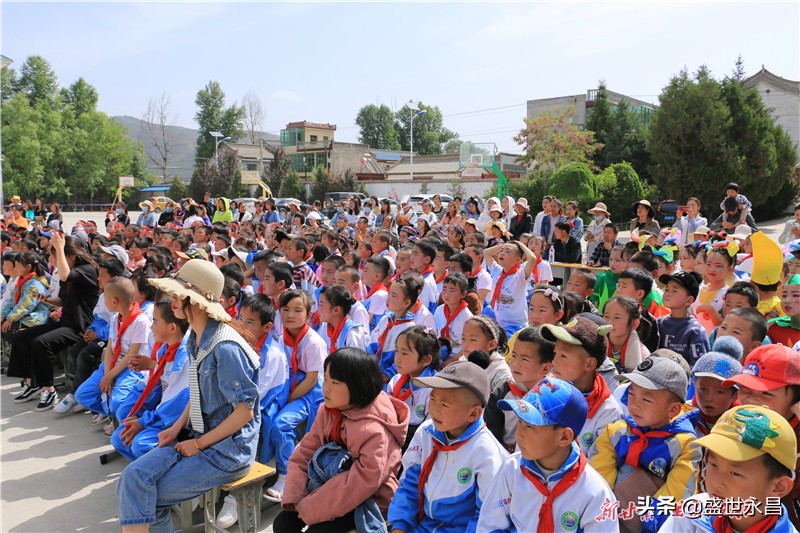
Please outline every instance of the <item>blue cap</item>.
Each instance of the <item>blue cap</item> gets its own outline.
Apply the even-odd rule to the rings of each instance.
[[[741,373],[742,366],[739,360],[742,356],[743,350],[742,346],[736,338],[727,336],[723,336],[718,338],[714,344],[712,351],[708,352],[699,358],[692,369],[692,375],[695,377],[712,377],[721,380],[729,379]]]
[[[50,231],[46,231],[42,229],[40,229],[38,233],[40,234],[38,235],[48,238],[52,238],[52,232]]]
[[[573,433],[577,436],[585,423],[588,412],[588,404],[582,393],[575,388],[571,383],[557,378],[545,378],[526,394],[523,399],[505,400],[498,401],[498,407],[505,411],[512,410],[525,423],[531,426],[539,426],[560,425],[572,429]]]

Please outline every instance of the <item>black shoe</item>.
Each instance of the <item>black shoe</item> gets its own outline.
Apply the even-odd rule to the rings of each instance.
[[[55,404],[58,400],[58,395],[55,389],[48,391],[42,390],[40,396],[40,400],[36,407],[36,411],[45,411],[51,409]]]
[[[14,403],[24,403],[34,399],[34,394],[42,388],[38,386],[33,386],[26,384],[23,389],[14,399]]]

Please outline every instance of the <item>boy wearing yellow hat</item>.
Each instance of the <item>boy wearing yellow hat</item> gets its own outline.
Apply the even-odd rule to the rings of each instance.
[[[728,410],[716,423],[710,434],[692,443],[705,449],[705,484],[707,492],[696,495],[689,499],[698,505],[683,505],[684,516],[671,516],[661,527],[660,532],[798,532],[789,520],[787,509],[778,501],[792,490],[792,474],[796,466],[796,438],[793,430],[784,417],[764,406],[742,405]],[[699,513],[686,512],[694,507]]]

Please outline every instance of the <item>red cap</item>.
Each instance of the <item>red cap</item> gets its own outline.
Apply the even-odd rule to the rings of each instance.
[[[723,387],[730,387],[734,385],[739,385],[762,392],[769,391],[792,385],[800,385],[800,354],[792,349],[781,344],[771,344],[758,347],[747,356],[740,374],[722,382]]]

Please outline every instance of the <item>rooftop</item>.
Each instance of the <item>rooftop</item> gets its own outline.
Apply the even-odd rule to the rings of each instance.
[[[318,123],[306,121],[290,122],[286,126],[287,129],[292,128],[308,128],[319,129],[336,130],[336,125],[327,123]]]

